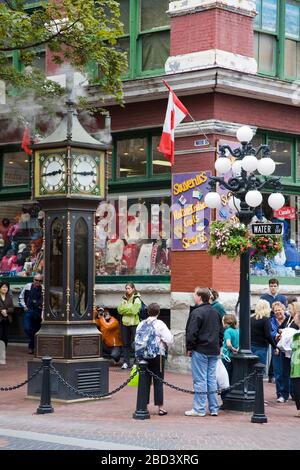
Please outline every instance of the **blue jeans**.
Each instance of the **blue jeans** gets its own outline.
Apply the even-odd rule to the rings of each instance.
[[[276,389],[277,398],[282,397],[287,401],[289,397],[290,367],[290,359],[285,357],[285,353],[281,352],[278,354],[280,355],[272,354],[274,375],[275,379]]]
[[[41,323],[41,319],[40,314],[39,312],[35,312],[31,310],[27,310],[29,311],[24,312],[23,323],[24,330],[29,339],[29,343],[28,345],[29,349],[35,350],[34,349],[34,342],[35,334],[39,331]]]
[[[259,346],[251,345],[251,349],[253,353],[254,354],[258,356],[259,360],[259,362],[265,365],[266,367],[267,359],[268,346]]]
[[[219,407],[216,393],[211,393],[205,394],[208,392],[214,392],[217,390],[216,371],[217,362],[218,356],[212,355],[206,355],[193,351],[191,361],[192,373],[194,389],[195,393],[194,398],[193,409],[198,412],[202,413],[206,413],[206,398],[208,398],[209,412],[217,412]]]

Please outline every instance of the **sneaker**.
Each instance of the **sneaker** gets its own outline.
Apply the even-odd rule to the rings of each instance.
[[[204,417],[205,415],[205,413],[201,412],[197,412],[196,410],[192,409],[184,412],[185,416],[193,416]]]
[[[277,398],[277,402],[280,403],[285,403],[288,401],[286,400],[281,396],[282,397]]]
[[[217,411],[213,411],[209,414],[212,416],[218,416],[218,412]]]
[[[122,364],[121,369],[128,369],[128,367],[129,367],[127,363],[123,363],[123,366]]]

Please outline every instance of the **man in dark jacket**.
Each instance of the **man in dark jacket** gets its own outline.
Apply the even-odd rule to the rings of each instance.
[[[220,316],[217,311],[213,309],[209,302],[211,294],[208,288],[197,287],[194,293],[194,297],[197,308],[193,309],[190,313],[186,327],[186,347],[188,355],[191,356],[192,375],[195,394],[194,396],[193,409],[185,412],[185,416],[205,416],[206,412],[206,398],[208,398],[209,409],[211,416],[217,416],[219,407],[216,393],[212,393],[217,391],[216,372],[216,367],[221,343],[222,345],[223,330]]]
[[[23,323],[25,332],[29,338],[29,342],[28,349],[29,354],[34,354],[34,343],[35,335],[40,328],[42,319],[43,294],[42,289],[42,274],[36,274],[32,283],[26,284],[22,290],[19,297],[19,302],[20,306],[24,308],[24,316]]]

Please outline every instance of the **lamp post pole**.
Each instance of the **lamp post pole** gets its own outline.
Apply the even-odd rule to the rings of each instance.
[[[219,151],[219,157],[216,161],[215,167],[218,172],[224,174],[232,169],[233,175],[226,182],[223,176],[210,176],[210,184],[212,191],[206,195],[205,202],[212,209],[220,207],[221,203],[220,195],[216,191],[217,183],[224,188],[230,190],[233,196],[233,203],[237,210],[237,216],[240,222],[246,226],[250,223],[255,213],[255,208],[262,203],[261,189],[266,188],[277,191],[269,196],[269,206],[276,210],[284,205],[284,196],[276,193],[281,187],[279,177],[265,178],[275,171],[275,163],[269,156],[269,147],[262,144],[256,151],[249,142],[253,136],[252,130],[246,125],[237,130],[237,138],[241,143],[241,147],[233,150],[228,145],[220,146]],[[232,357],[233,367],[232,384],[242,381],[240,385],[228,393],[224,399],[224,409],[240,411],[253,411],[255,395],[255,385],[253,380],[247,378],[254,368],[258,358],[251,351],[250,310],[250,259],[249,248],[240,257],[239,319],[240,327],[240,339],[239,352]],[[232,167],[228,155],[234,156],[235,160]],[[262,180],[254,173],[257,169],[264,179]],[[261,154],[261,160],[255,158]]]

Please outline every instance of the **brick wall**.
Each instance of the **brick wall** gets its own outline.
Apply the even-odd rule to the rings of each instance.
[[[298,134],[300,133],[300,129],[299,108],[282,104],[263,101],[218,93],[215,95],[214,114],[214,118],[227,121],[242,123],[280,132],[288,132]]]
[[[224,257],[218,259],[209,255],[204,251],[191,251],[189,252],[172,252],[172,263],[171,290],[174,292],[193,292],[196,286],[212,287],[221,292],[239,292],[239,260],[232,261]]]
[[[253,18],[220,9],[211,9],[188,15],[173,17],[171,20],[171,31],[170,54],[172,56],[194,52],[207,50],[215,48],[251,57],[253,57]]]

